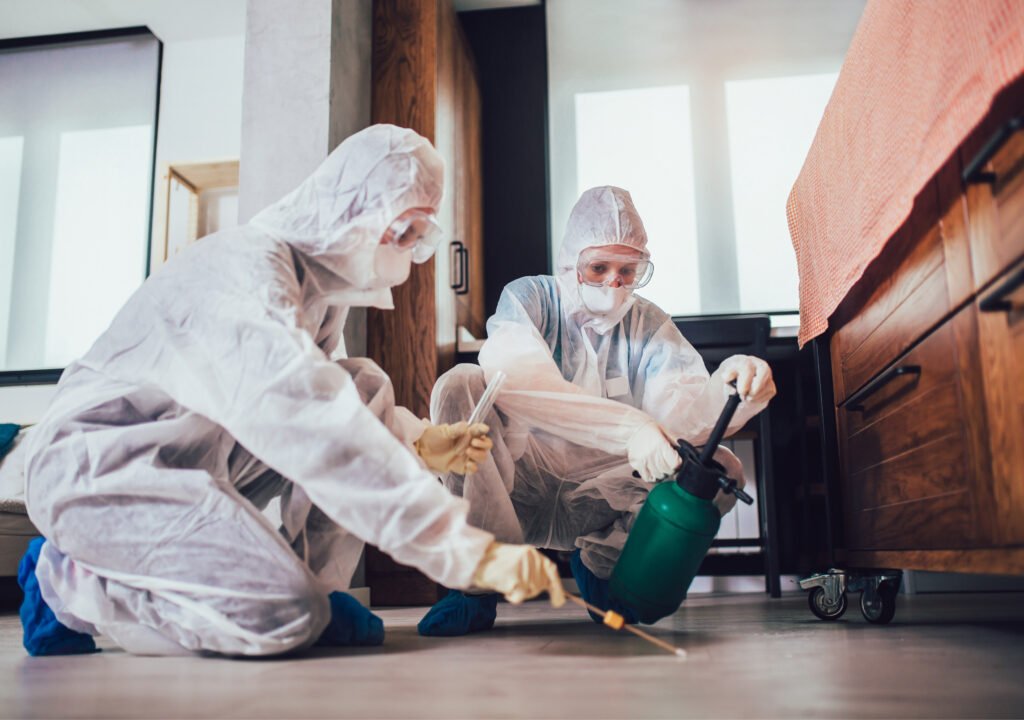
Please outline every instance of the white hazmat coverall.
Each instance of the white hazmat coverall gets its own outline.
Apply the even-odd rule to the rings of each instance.
[[[507,285],[487,326],[488,337],[479,354],[479,365],[458,365],[440,378],[432,393],[431,412],[433,422],[451,422],[467,417],[493,374],[500,370],[508,375],[491,413],[482,420],[489,425],[494,448],[477,473],[465,476],[449,472],[443,479],[449,490],[470,501],[470,523],[494,533],[498,540],[564,550],[580,547],[582,561],[597,577],[609,578],[634,520],[652,486],[634,477],[627,456],[630,440],[644,426],[657,421],[670,438],[682,438],[698,446],[706,440],[725,404],[727,392],[720,370],[710,377],[700,357],[665,312],[646,299],[632,294],[612,313],[595,316],[582,302],[576,268],[580,252],[593,247],[625,245],[646,253],[647,236],[628,192],[613,186],[588,189],[573,208],[558,258],[556,276],[524,277]],[[734,432],[768,404],[741,402],[727,432]],[[715,457],[742,486],[742,466],[732,453],[721,447]],[[714,501],[724,515],[736,504],[735,496],[719,493]]]
[[[409,448],[425,426],[395,402],[389,379],[371,360],[346,358],[340,341],[348,306],[393,307],[388,283],[376,274],[374,258],[384,231],[399,214],[411,208],[437,208],[442,194],[443,162],[428,142],[412,131],[377,125],[348,138],[293,192],[243,225],[208,236],[186,250],[144,282],[85,356],[66,369],[51,407],[30,439],[26,462],[28,512],[46,539],[36,572],[44,599],[61,622],[75,631],[106,635],[132,652],[210,651],[228,654],[267,655],[311,645],[329,621],[328,592],[348,588],[364,541],[451,587],[467,587],[493,535],[466,524],[468,504],[448,493]],[[273,527],[259,509],[280,495],[282,527]]]

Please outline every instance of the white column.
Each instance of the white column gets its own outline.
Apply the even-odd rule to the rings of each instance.
[[[265,206],[286,194],[307,177],[341,140],[370,123],[370,93],[372,14],[372,0],[248,0],[247,8],[239,199],[239,220],[244,223]]]
[[[248,0],[247,7],[239,198],[239,221],[244,223],[265,206],[281,198],[304,180],[343,139],[370,124],[371,82],[372,0]],[[345,328],[345,342],[350,356],[366,355],[366,327],[365,310],[353,311]]]
[[[244,223],[264,207],[286,195],[307,177],[343,139],[370,124],[371,76],[372,0],[248,0],[247,9],[239,188],[239,223]],[[360,310],[351,312],[344,332],[349,356],[366,355],[366,312]],[[365,584],[361,563],[352,582],[355,587]],[[365,602],[368,592],[354,594]]]

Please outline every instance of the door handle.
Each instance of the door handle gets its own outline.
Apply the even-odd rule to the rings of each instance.
[[[860,412],[864,410],[863,403],[866,399],[880,390],[891,381],[903,375],[913,375],[917,377],[921,376],[921,367],[917,365],[904,365],[893,367],[886,371],[845,401],[846,409],[853,412]]]
[[[456,295],[464,295],[469,293],[469,279],[468,250],[462,242],[458,241],[451,242],[452,256],[452,266],[455,279],[450,285],[451,289],[454,290]]]

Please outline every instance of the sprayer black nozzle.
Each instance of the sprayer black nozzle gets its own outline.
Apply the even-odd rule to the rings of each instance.
[[[753,498],[744,491],[738,487],[736,487],[734,481],[730,480],[726,480],[722,479],[723,488],[726,492],[730,492],[736,496],[739,500],[748,505],[753,505]]]

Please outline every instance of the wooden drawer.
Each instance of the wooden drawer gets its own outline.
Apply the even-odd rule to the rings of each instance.
[[[975,290],[983,289],[1024,255],[1024,131],[1016,131],[1009,137],[966,190],[970,233],[971,260]]]
[[[936,186],[933,182],[920,196],[911,219],[900,230],[857,285],[865,297],[859,301],[854,294],[845,302],[838,322],[842,325],[832,338],[832,357],[838,360],[834,381],[837,400],[844,400],[863,386],[933,327],[942,321],[960,299],[951,297],[946,266],[946,253],[938,215]]]
[[[970,334],[959,333],[958,326],[974,326],[973,307],[969,307],[957,317],[939,327],[872,384],[864,400],[856,396],[838,408],[842,467],[842,492],[846,535],[845,546],[849,549],[949,549],[975,547],[979,540],[975,527],[974,452],[965,424],[984,413],[961,378],[963,368],[972,364]]]
[[[1024,544],[1024,262],[996,281],[987,293],[983,293],[978,302],[979,346],[987,413],[988,447],[991,458],[991,496],[997,541],[1001,544]]]

